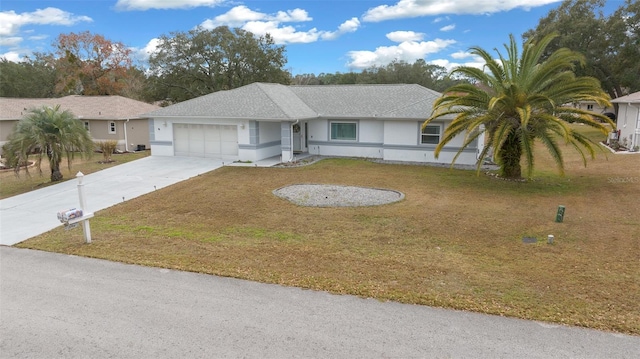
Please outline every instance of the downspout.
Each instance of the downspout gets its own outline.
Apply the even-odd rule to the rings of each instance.
[[[294,138],[295,134],[293,130],[293,127],[297,124],[299,123],[299,119],[296,119],[292,124],[290,128],[291,134],[290,140],[291,156],[293,161],[295,162],[294,149]]]
[[[633,138],[631,142],[631,150],[632,150],[637,146],[639,146],[640,128],[640,106],[637,106],[629,102],[630,103],[627,103],[629,107],[635,107],[637,110],[636,121],[634,130],[633,134]]]
[[[129,152],[128,147],[128,142],[127,129],[127,125],[130,119],[126,119],[125,123],[124,124],[124,132],[125,148],[125,152]]]

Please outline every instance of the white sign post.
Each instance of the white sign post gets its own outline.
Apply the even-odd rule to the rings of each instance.
[[[78,179],[78,186],[77,184],[80,205],[83,215],[80,219],[82,222],[83,229],[85,241],[85,243],[91,243],[91,234],[89,220],[89,214],[92,218],[92,214],[88,213],[86,209],[87,209],[86,202],[84,195],[84,186],[83,181],[84,175],[82,172],[78,172],[76,176]]]

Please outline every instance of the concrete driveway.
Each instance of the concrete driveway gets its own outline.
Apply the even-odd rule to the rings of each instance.
[[[131,199],[221,167],[223,163],[218,159],[150,156],[84,176],[85,192],[88,212],[94,212],[112,206],[125,200]],[[80,207],[77,187],[78,181],[74,179],[20,195],[0,200],[0,245],[12,245],[50,230],[61,225],[56,216],[57,212],[61,210]]]
[[[118,263],[95,259],[0,246],[0,357],[5,358],[486,358],[637,358],[640,351],[640,338],[618,334],[480,314],[374,300],[206,275]]]

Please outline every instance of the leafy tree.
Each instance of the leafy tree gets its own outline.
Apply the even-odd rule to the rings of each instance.
[[[315,74],[298,74],[293,77],[291,81],[292,86],[293,85],[319,85],[320,83],[319,77],[318,76],[317,78]]]
[[[132,67],[131,50],[122,43],[109,40],[103,36],[86,31],[79,33],[61,34],[53,44],[56,49],[55,58],[57,59],[56,66],[58,73],[56,88],[57,93],[64,95],[72,94],[95,95],[121,95],[126,88],[127,81],[130,77]]]
[[[36,153],[36,165],[38,170],[42,175],[41,164],[44,155],[48,159],[51,171],[50,176],[51,181],[60,181],[63,177],[60,168],[61,159],[66,156],[69,169],[75,156],[88,157],[93,153],[94,144],[88,132],[80,121],[79,122],[69,110],[61,111],[59,105],[53,108],[44,106],[40,108],[30,110],[28,114],[18,122],[13,133],[9,137],[3,148],[3,154],[6,158],[6,164],[15,169],[16,173],[20,172],[21,165],[27,162],[30,154]],[[24,167],[27,172],[29,167]]]
[[[522,176],[521,161],[524,156],[527,177],[531,177],[534,166],[534,145],[537,140],[545,146],[555,161],[560,173],[564,175],[564,162],[558,141],[564,141],[574,147],[581,154],[586,167],[585,151],[593,158],[598,145],[587,137],[572,130],[569,122],[581,123],[595,128],[607,134],[609,129],[595,119],[614,125],[608,117],[570,106],[575,101],[590,100],[602,105],[610,105],[607,94],[601,89],[598,79],[576,76],[574,72],[575,64],[584,62],[583,55],[565,48],[558,49],[542,60],[545,50],[555,38],[553,34],[542,38],[538,43],[531,40],[525,42],[521,55],[513,36],[510,37],[510,44],[505,46],[508,58],[498,51],[498,60],[480,47],[472,47],[469,52],[482,58],[485,63],[485,70],[466,66],[457,68],[452,72],[471,79],[476,84],[459,84],[451,87],[435,102],[433,113],[423,126],[441,118],[454,115],[454,120],[446,129],[440,142],[435,149],[435,156],[439,155],[445,145],[459,134],[466,133],[463,145],[454,159],[483,133],[487,134],[488,142],[480,157],[484,159],[491,147],[494,151],[494,159],[500,167],[499,176],[514,179]]]
[[[374,66],[363,70],[359,73],[354,72],[344,73],[337,72],[333,74],[322,73],[317,76],[310,74],[297,75],[292,79],[292,83],[298,85],[324,85],[347,84],[419,84],[425,87],[438,91],[442,91],[456,83],[463,82],[460,80],[455,80],[449,77],[445,68],[437,65],[429,64],[422,58],[413,63],[408,63],[404,61],[394,61],[384,66]]]
[[[550,44],[545,55],[548,56],[557,49],[565,47],[584,54],[586,60],[584,66],[575,69],[577,74],[595,77],[600,80],[603,87],[612,98],[620,97],[628,93],[640,90],[640,27],[640,2],[627,0],[611,15],[605,16],[602,11],[606,0],[565,0],[559,7],[550,11],[546,17],[542,18],[536,28],[528,31],[523,35],[525,39],[534,39],[538,40],[551,33],[556,33],[560,35]]]
[[[25,58],[23,62],[15,63],[4,59],[0,59],[0,97],[39,98],[48,98],[54,96],[55,79],[56,73],[55,68],[44,58],[36,54],[36,59]]]
[[[165,35],[161,36],[156,52],[150,56],[150,67],[155,85],[155,93],[176,102],[182,101],[217,91],[237,88],[255,82],[269,82],[289,84],[291,75],[283,69],[287,61],[284,46],[276,46],[273,39],[269,34],[257,38],[250,32],[238,28],[233,29],[223,26],[211,30],[197,28],[186,33],[182,32],[171,33],[170,37]]]
[[[425,87],[438,91],[442,91],[460,81],[453,80],[448,76],[445,68],[434,64],[429,64],[423,59],[419,59],[413,63],[408,63],[404,61],[394,61],[382,67],[373,67],[362,71],[362,83],[370,83],[393,84],[397,83],[412,84],[419,84]]]

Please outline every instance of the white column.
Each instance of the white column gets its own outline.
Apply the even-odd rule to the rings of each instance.
[[[83,217],[88,214],[85,197],[84,196],[84,186],[83,181],[84,175],[82,172],[78,172],[76,176],[78,179],[78,185],[77,185],[79,197],[80,207],[83,213]],[[89,220],[85,219],[81,221],[82,223],[85,241],[85,243],[91,243],[91,234]]]

